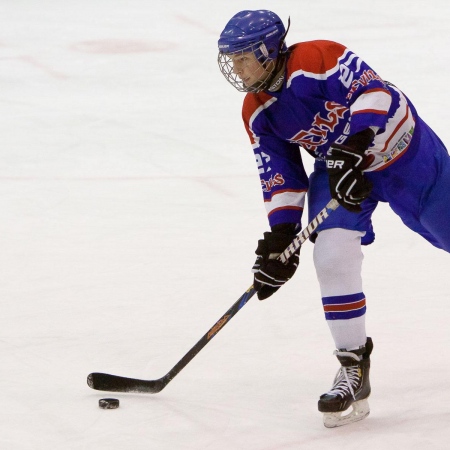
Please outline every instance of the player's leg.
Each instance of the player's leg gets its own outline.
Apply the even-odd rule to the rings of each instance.
[[[320,232],[316,240],[314,251],[314,261],[320,286],[325,317],[337,348],[335,354],[341,366],[330,389],[319,398],[318,410],[324,414],[324,424],[328,427],[337,427],[366,418],[370,411],[367,399],[371,392],[369,375],[370,367],[370,354],[372,350],[372,340],[366,336],[365,320],[366,302],[362,287],[361,272],[363,257],[360,240],[363,233],[358,231],[335,228]],[[351,412],[345,413],[351,407]]]
[[[450,252],[450,157],[444,145],[436,135],[430,129],[426,135],[429,147],[434,149],[434,158],[437,168],[437,172],[434,184],[427,196],[423,199],[420,214],[420,222],[434,238],[437,242],[436,246]]]
[[[361,240],[362,232],[337,228],[321,231],[315,242],[313,257],[320,288],[325,318],[330,329],[336,348],[350,350],[358,348],[366,343],[365,323],[366,301],[363,291],[361,275],[363,258],[363,254],[361,250]]]
[[[363,258],[360,244],[373,242],[374,234],[371,222],[371,216],[378,202],[369,199],[362,203],[363,212],[357,214],[348,211],[342,207],[336,210],[323,224],[318,227],[319,232],[315,239],[314,262],[321,292],[322,302],[325,312],[325,316],[335,343],[336,348],[355,349],[365,344],[366,338],[364,321],[365,311],[365,296],[363,292],[361,275]],[[330,195],[326,170],[320,164],[316,164],[315,170],[310,177],[310,188],[308,194],[309,218],[313,217],[320,209],[320,205],[325,204]]]
[[[319,232],[326,229],[337,228],[341,228],[355,230],[362,232],[361,245],[369,245],[375,240],[375,234],[372,226],[371,217],[373,212],[377,205],[378,201],[370,197],[361,204],[362,212],[357,214],[348,211],[342,207],[338,208],[325,222],[318,227]],[[330,199],[330,191],[328,177],[324,162],[316,162],[314,170],[309,179],[308,202],[308,210],[309,220],[312,220],[328,202]],[[316,234],[310,238],[314,243]]]
[[[445,177],[443,177],[438,181],[423,207],[420,218],[420,222],[433,237],[436,241],[435,246],[444,250],[450,253],[450,163],[449,168]]]
[[[320,230],[315,240],[314,261],[320,287],[325,316],[337,349],[335,353],[340,363],[341,367],[330,391],[321,396],[318,410],[324,413],[324,424],[328,427],[335,427],[363,419],[369,412],[367,398],[370,393],[369,371],[370,365],[371,339],[366,337],[365,320],[366,302],[362,287],[361,273],[363,257],[361,246],[362,239],[368,244],[375,239],[370,219],[377,202],[369,199],[363,203],[363,212],[359,214],[351,213],[342,208],[335,211]],[[327,174],[318,166],[310,178],[309,203],[308,201],[310,217],[318,207],[329,198],[329,192]],[[351,407],[354,409],[347,415],[341,414]]]
[[[365,175],[373,182],[374,186],[371,196],[375,198],[379,197],[388,202],[393,211],[398,215],[406,226],[420,235],[433,245],[450,252],[450,157],[444,145],[437,135],[420,119],[416,120],[416,131],[410,149],[396,162],[385,169],[378,172],[371,172]]]

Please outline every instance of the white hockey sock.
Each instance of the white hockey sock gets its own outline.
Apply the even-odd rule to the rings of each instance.
[[[337,228],[320,232],[315,243],[314,254],[314,261],[320,286],[325,316],[337,349],[353,350],[366,343],[365,317],[366,305],[365,295],[362,290],[361,270],[363,257],[361,250],[360,238],[364,233],[356,231]]]

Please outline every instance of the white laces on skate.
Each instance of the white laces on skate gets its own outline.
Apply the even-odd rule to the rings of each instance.
[[[360,368],[357,366],[351,366],[349,367],[341,366],[336,375],[333,384],[332,389],[327,394],[334,395],[339,395],[343,397],[349,392],[351,393],[352,397],[356,400],[354,392],[354,388],[357,388],[358,384],[360,380]],[[359,357],[353,353],[349,352],[335,350],[333,354],[337,356],[341,356],[350,357],[356,361],[360,361]]]

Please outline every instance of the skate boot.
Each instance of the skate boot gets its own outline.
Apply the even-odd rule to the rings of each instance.
[[[369,405],[367,400],[371,391],[369,376],[370,366],[370,357],[373,347],[372,339],[368,336],[365,346],[361,347],[357,350],[348,351],[344,350],[336,350],[334,353],[342,365],[336,376],[331,390],[322,395],[318,402],[318,407],[319,411],[324,413],[323,419],[325,427],[330,428],[337,427],[358,421],[363,419],[369,415],[370,411]],[[341,415],[352,405],[352,411],[346,415]]]

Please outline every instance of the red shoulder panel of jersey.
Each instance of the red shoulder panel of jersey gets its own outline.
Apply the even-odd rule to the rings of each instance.
[[[261,92],[257,94],[252,93],[248,93],[245,98],[243,104],[243,108],[242,112],[244,120],[249,120],[256,110],[262,106],[269,100],[274,97],[265,92]]]
[[[324,40],[317,40],[313,41],[302,42],[289,47],[290,55],[287,66],[288,70],[288,77],[292,73],[299,70],[317,74],[322,74],[332,69],[337,65],[337,60],[346,52],[346,47],[336,42]]]
[[[253,145],[254,139],[253,135],[250,130],[251,123],[252,117],[259,108],[264,108],[264,105],[274,97],[264,92],[261,92],[256,94],[252,93],[248,93],[245,98],[243,104],[242,112],[242,116],[245,126],[247,132]]]

